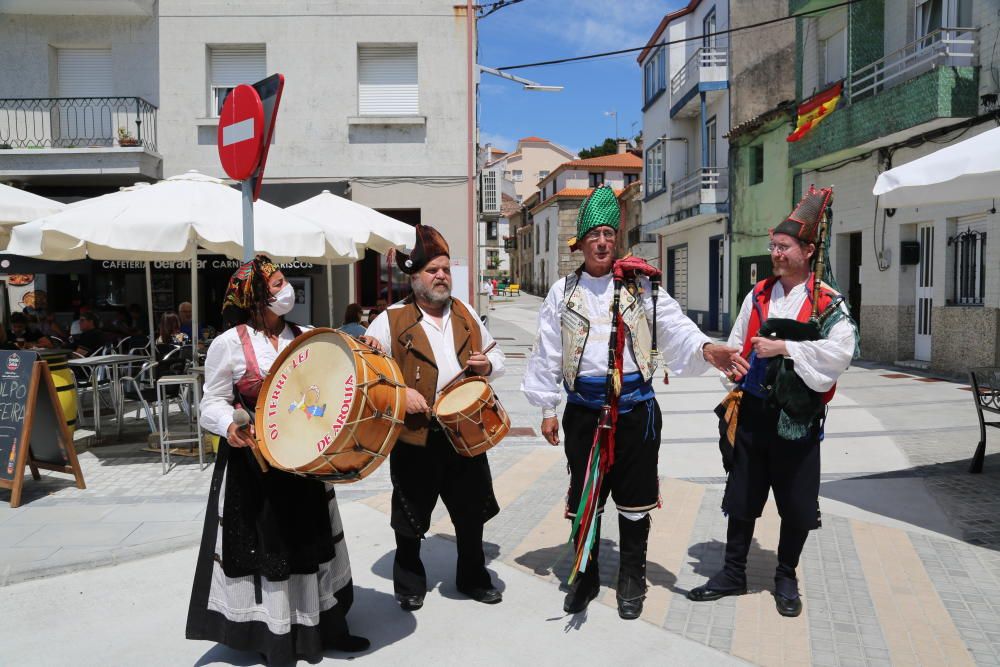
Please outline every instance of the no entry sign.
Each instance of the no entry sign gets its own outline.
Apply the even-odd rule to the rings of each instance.
[[[264,138],[264,117],[263,106],[260,96],[253,86],[242,84],[233,89],[227,97],[221,110],[218,131],[218,149],[221,163],[227,175],[234,180],[242,181],[252,176],[260,161]]]

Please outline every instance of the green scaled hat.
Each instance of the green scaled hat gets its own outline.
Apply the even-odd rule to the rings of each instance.
[[[602,226],[607,226],[617,231],[619,229],[621,213],[618,199],[611,187],[607,185],[602,185],[594,190],[584,201],[579,210],[576,225],[576,238],[570,239],[569,243],[571,250],[577,250],[579,243],[590,230]]]

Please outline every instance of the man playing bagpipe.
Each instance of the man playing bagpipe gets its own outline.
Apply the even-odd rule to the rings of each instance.
[[[820,479],[820,450],[827,404],[833,396],[838,377],[848,368],[857,351],[857,329],[840,294],[822,280],[828,260],[824,251],[833,190],[811,188],[788,218],[772,230],[769,248],[775,274],[757,284],[745,299],[728,343],[743,349],[726,375],[732,389],[716,412],[720,417],[720,447],[728,477],[722,507],[729,518],[724,568],[687,595],[692,601],[708,601],[747,592],[746,565],[756,520],[761,514],[771,489],[781,520],[774,594],[777,610],[782,616],[799,616],[802,607],[797,586],[796,568],[809,531],[821,526],[818,499]]]
[[[610,493],[619,511],[620,563],[617,591],[619,616],[633,620],[641,614],[646,587],[645,572],[650,510],[660,505],[657,466],[662,416],[651,383],[658,361],[658,338],[668,367],[675,373],[700,374],[711,363],[721,370],[728,367],[739,350],[712,343],[682,311],[676,301],[659,287],[660,272],[638,258],[616,259],[614,249],[621,211],[613,189],[602,185],[585,200],[577,217],[577,235],[570,247],[583,251],[584,263],[576,272],[554,283],[539,312],[539,332],[521,387],[530,403],[542,409],[541,433],[551,445],[559,444],[559,424],[556,413],[564,385],[569,399],[562,420],[570,478],[566,515],[573,521],[571,537],[576,551],[564,608],[569,614],[583,611],[599,591],[598,555],[601,513]]]

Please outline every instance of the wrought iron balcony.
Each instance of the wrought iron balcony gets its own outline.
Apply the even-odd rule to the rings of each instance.
[[[976,63],[978,28],[940,28],[910,43],[898,50],[852,73],[849,78],[848,85],[849,100],[853,102],[869,97],[895,85],[910,80],[939,66],[974,66]]]
[[[14,98],[0,99],[0,149],[140,147],[156,152],[156,120],[157,108],[140,97],[75,97],[71,98]]]

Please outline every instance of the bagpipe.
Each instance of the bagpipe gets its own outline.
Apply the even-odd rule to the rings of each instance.
[[[613,282],[612,324],[609,338],[608,367],[604,401],[590,452],[580,501],[571,528],[570,539],[576,553],[568,582],[572,584],[577,574],[585,571],[593,542],[600,539],[597,530],[601,491],[604,477],[614,463],[616,430],[622,384],[625,337],[624,324],[620,311],[620,294],[625,289],[642,301],[639,277],[644,276],[650,279],[653,314],[651,349],[652,356],[657,356],[656,318],[658,295],[662,273],[640,258],[629,256],[615,261],[612,271]]]
[[[784,356],[760,358],[752,350],[748,358],[750,368],[737,387],[723,401],[716,410],[724,426],[721,434],[730,446],[734,445],[740,398],[744,391],[764,400],[766,405],[779,412],[778,432],[781,437],[791,440],[803,438],[821,421],[833,391],[821,394],[808,387],[794,369],[794,361]],[[773,339],[798,342],[819,340],[825,337],[831,327],[844,316],[842,306],[844,299],[841,295],[824,292],[824,279],[828,272],[829,257],[828,248],[829,224],[832,217],[832,189],[823,197],[812,200],[819,210],[799,210],[810,206],[809,195],[794,212],[802,218],[814,217],[818,222],[811,300],[811,312],[808,321],[786,318],[769,318],[762,322],[756,336]],[[732,448],[722,448],[725,465]]]

